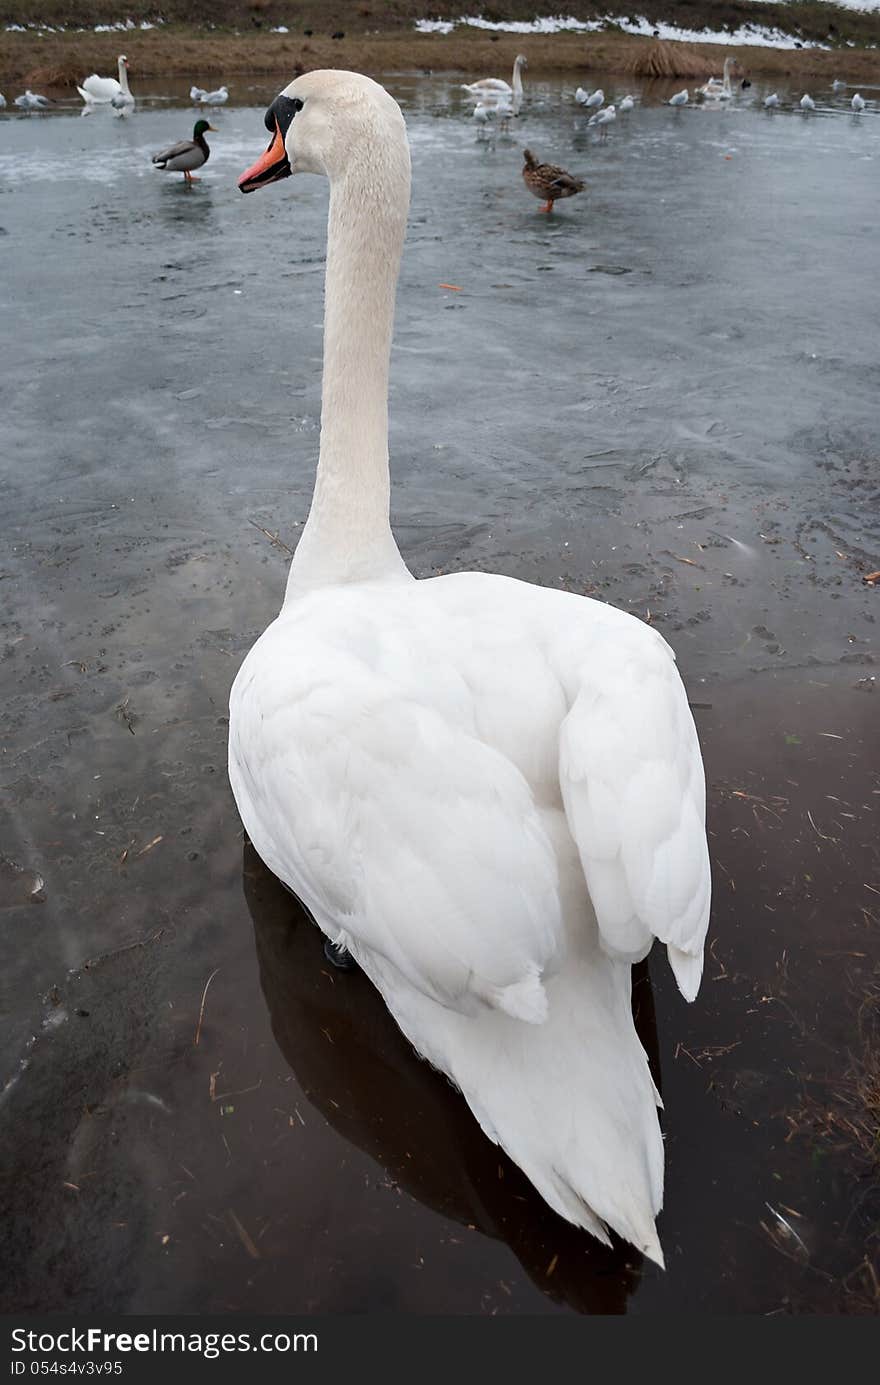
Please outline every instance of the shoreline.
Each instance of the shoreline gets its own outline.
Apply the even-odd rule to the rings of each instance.
[[[656,44],[654,39],[618,34],[489,35],[472,29],[446,36],[421,34],[413,30],[345,35],[344,40],[263,33],[243,35],[168,25],[156,30],[101,33],[3,33],[0,45],[0,88],[8,97],[13,87],[70,91],[91,71],[114,72],[118,52],[127,52],[133,78],[165,76],[196,80],[278,75],[288,81],[299,72],[325,67],[356,69],[375,76],[403,71],[506,75],[517,52],[526,51],[532,77],[598,70],[640,76],[632,68]],[[664,41],[662,48],[682,69],[668,76],[693,79],[703,63],[706,77],[720,70],[725,56],[733,56],[752,79],[796,77],[880,84],[880,49],[786,49]]]

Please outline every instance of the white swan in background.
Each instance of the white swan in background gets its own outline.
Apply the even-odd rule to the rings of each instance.
[[[115,109],[121,110],[134,105],[134,99],[130,91],[128,79],[128,61],[126,55],[118,55],[118,78],[102,77],[92,74],[84,80],[82,86],[76,87],[87,108],[91,109],[98,105],[113,105]]]
[[[604,101],[604,91],[600,88],[589,94],[585,89],[578,87],[575,93],[575,98],[578,103],[588,108],[592,109],[601,107]]]
[[[688,89],[684,89],[670,97],[667,103],[669,106],[680,107],[687,105],[689,100],[689,93]]]
[[[14,101],[15,106],[21,109],[27,110],[44,109],[48,108],[52,103],[50,99],[41,94],[35,94],[30,89],[26,89],[25,93],[16,97]]]
[[[662,1202],[663,1148],[656,1112],[657,1096],[631,1014],[631,964],[662,938],[682,994],[693,1000],[700,981],[711,884],[704,821],[704,775],[696,732],[671,649],[654,629],[606,603],[498,575],[469,571],[415,581],[402,560],[389,524],[388,383],[394,300],[409,207],[410,164],[405,125],[398,104],[369,77],[319,70],[293,80],[269,107],[270,146],[238,182],[245,193],[296,172],[324,173],[330,180],[321,433],[314,498],[290,568],[282,610],[245,657],[230,697],[229,776],[245,828],[263,861],[304,903],[329,940],[353,954],[416,1049],[459,1087],[487,1136],[510,1153],[554,1210],[607,1243],[609,1227],[662,1264],[654,1219]],[[286,201],[295,236],[296,201]]]
[[[815,102],[808,94],[804,94],[800,100],[799,104],[801,109],[805,111],[811,111],[815,109]]]
[[[774,93],[767,95],[764,99],[763,104],[765,108],[771,109],[779,106],[780,102],[778,94]]]
[[[705,98],[720,100],[732,99],[732,91],[730,77],[730,72],[734,61],[730,56],[724,60],[722,80],[712,77],[702,86],[697,89],[697,93]]]
[[[523,99],[522,69],[528,66],[526,55],[518,54],[514,60],[511,83],[495,78],[486,78],[470,84],[462,84],[462,89],[478,100],[485,101],[495,99],[498,95],[511,97],[514,111],[518,112]]]
[[[625,95],[620,102],[617,108],[619,113],[625,113],[630,111],[634,108],[635,102],[634,98],[630,95]]]
[[[616,119],[616,113],[615,106],[612,104],[604,108],[591,117],[588,122],[588,126],[597,126],[601,127],[601,132],[600,137],[603,139],[607,138],[608,128],[611,123]]]
[[[859,113],[865,109],[866,103],[859,93],[855,93],[852,98],[851,103],[851,108],[855,113]]]

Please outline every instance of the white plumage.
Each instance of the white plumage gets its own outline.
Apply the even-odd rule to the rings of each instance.
[[[815,109],[815,102],[808,94],[804,94],[800,100],[800,108],[805,111],[810,111]]]
[[[592,116],[588,122],[589,126],[600,126],[601,138],[607,138],[608,128],[611,123],[616,119],[616,111],[614,105],[609,105]]]
[[[724,60],[722,80],[711,76],[706,83],[697,89],[697,94],[708,100],[729,100],[732,96],[732,91],[730,79],[730,73],[734,60],[728,57]]]
[[[692,1000],[699,985],[710,895],[703,769],[693,721],[671,651],[659,634],[631,616],[595,600],[475,571],[415,581],[403,563],[388,523],[387,384],[394,297],[409,200],[409,154],[397,104],[369,78],[337,71],[298,77],[283,94],[302,103],[286,132],[239,182],[247,192],[291,171],[327,172],[331,182],[326,291],[322,434],[314,500],[292,563],[282,611],[252,648],[235,679],[230,698],[229,776],[244,826],[264,862],[301,898],[329,939],[351,950],[415,1048],[458,1085],[487,1136],[504,1147],[556,1211],[607,1243],[610,1227],[662,1264],[654,1219],[662,1203],[663,1157],[655,1091],[630,1010],[630,966],[661,938],[683,995]]]
[[[774,93],[767,95],[764,99],[763,104],[765,108],[771,109],[776,107],[780,104],[778,94]]]
[[[625,95],[619,103],[618,110],[621,113],[625,113],[630,111],[634,108],[635,102],[634,98],[630,95]]]
[[[593,109],[601,107],[604,100],[604,90],[598,89],[589,94],[585,89],[578,87],[575,93],[575,98],[578,103],[584,105],[586,108]]]
[[[33,93],[30,89],[26,89],[25,93],[16,97],[14,101],[15,106],[21,109],[30,110],[47,108],[51,103],[49,99],[43,95]]]
[[[462,90],[466,91],[474,100],[485,102],[504,96],[510,98],[517,114],[523,99],[522,69],[528,66],[526,57],[519,53],[514,60],[511,83],[497,78],[485,78],[469,84],[462,84]]]
[[[854,112],[858,113],[864,110],[866,103],[859,93],[855,93],[852,98],[851,103],[851,108]]]
[[[85,104],[84,114],[90,113],[97,105],[110,105],[120,116],[129,113],[134,107],[135,101],[129,87],[128,76],[128,61],[126,55],[119,55],[117,64],[118,68],[118,79],[91,74],[77,89]]]
[[[193,85],[190,91],[190,99],[194,104],[215,105],[225,104],[228,100],[228,88],[224,85],[215,90],[209,91]]]
[[[688,104],[689,96],[688,88],[683,90],[673,95],[669,100],[667,104],[674,107],[680,107]]]

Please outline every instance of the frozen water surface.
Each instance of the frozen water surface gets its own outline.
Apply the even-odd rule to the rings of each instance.
[[[879,594],[862,577],[880,566],[877,493],[876,206],[880,121],[830,97],[816,115],[763,111],[757,85],[724,110],[669,110],[659,85],[599,145],[567,87],[536,83],[511,138],[479,139],[454,80],[399,78],[390,83],[409,116],[415,186],[393,355],[392,436],[395,530],[417,574],[479,566],[603,597],[652,620],[675,645],[705,745],[717,906],[703,992],[692,1008],[679,1000],[662,963],[636,985],[641,1026],[666,1100],[665,1276],[623,1247],[609,1253],[558,1220],[481,1134],[457,1096],[410,1053],[361,976],[329,976],[318,936],[244,846],[225,777],[226,696],[240,658],[280,605],[287,558],[307,511],[317,447],[326,185],[306,176],[242,199],[234,179],[265,143],[261,109],[277,87],[233,91],[241,105],[210,111],[212,158],[195,188],[149,167],[150,152],[190,133],[194,111],[143,99],[133,118],[6,115],[0,125],[3,543],[3,823],[0,894],[4,1160],[14,1175],[2,1218],[7,1309],[786,1312],[853,1307],[872,1204],[856,1156],[821,1141],[803,1114],[811,1096],[836,1092],[859,1045],[857,1012],[877,960],[876,699],[872,645]],[[523,146],[586,177],[588,190],[545,218],[519,178]]]

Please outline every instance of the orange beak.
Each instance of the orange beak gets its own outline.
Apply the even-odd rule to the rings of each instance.
[[[271,182],[290,176],[291,170],[281,130],[276,117],[275,124],[275,133],[264,154],[239,177],[239,187],[242,193],[248,193]]]

